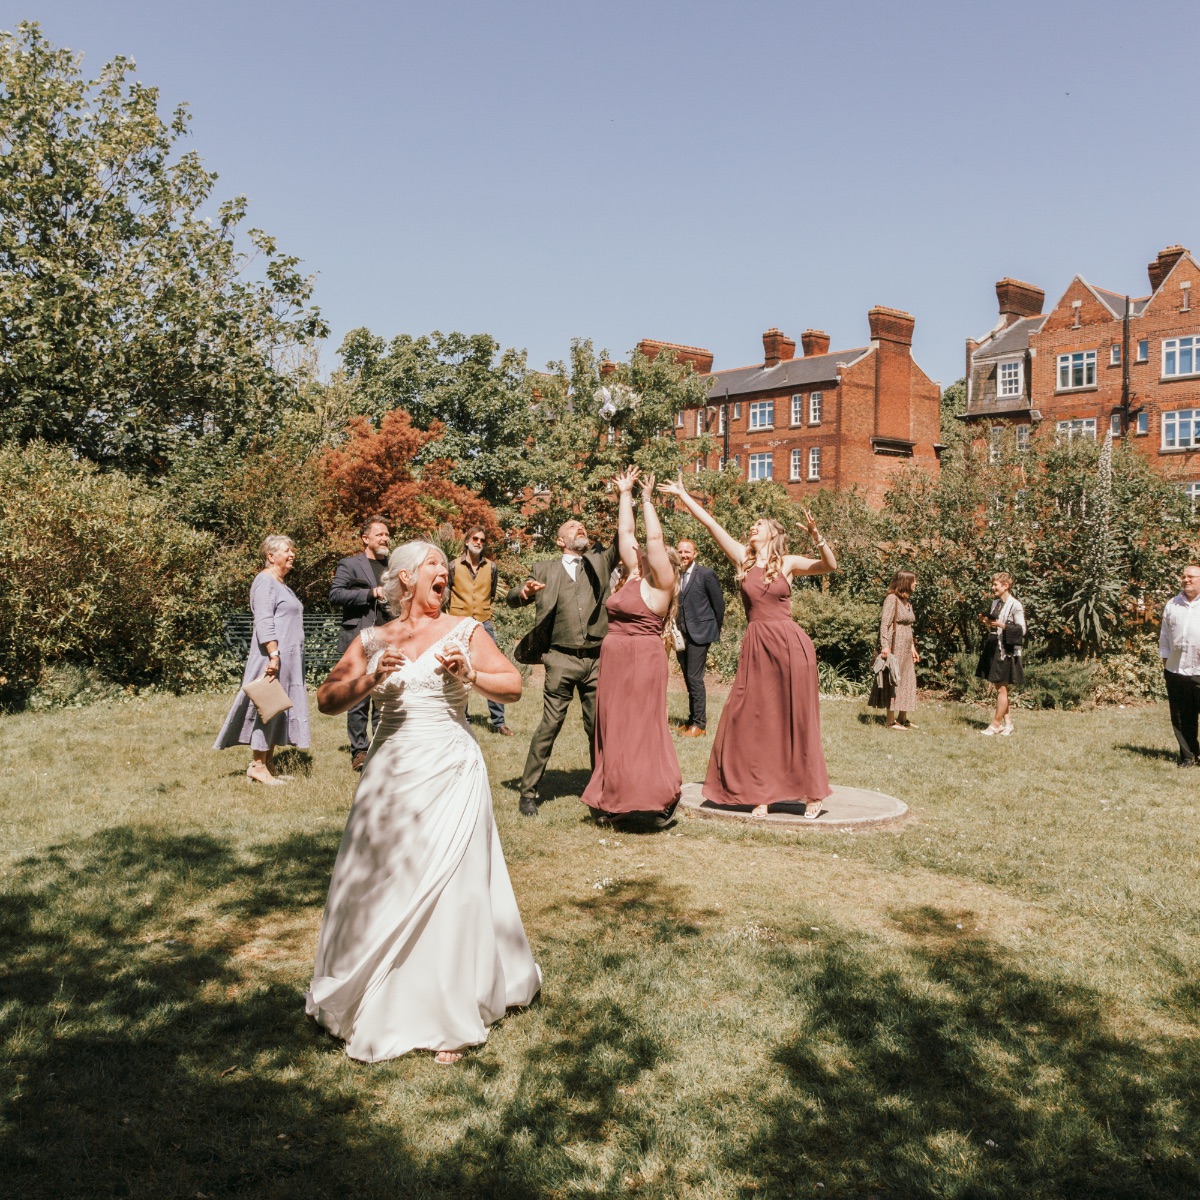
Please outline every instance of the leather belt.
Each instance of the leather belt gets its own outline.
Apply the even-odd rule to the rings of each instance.
[[[591,658],[598,657],[600,650],[600,645],[587,647],[569,648],[557,645],[553,645],[549,648],[553,651],[573,657],[584,658]]]

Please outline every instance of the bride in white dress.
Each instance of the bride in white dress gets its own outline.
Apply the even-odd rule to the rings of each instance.
[[[397,620],[362,632],[317,692],[321,713],[342,713],[374,691],[383,713],[367,757],[335,863],[305,1008],[323,1027],[344,1040],[350,1058],[380,1062],[422,1047],[436,1052],[438,1062],[457,1062],[463,1048],[485,1042],[489,1027],[510,1007],[530,1004],[542,981],[526,938],[493,819],[491,792],[483,757],[465,718],[468,688],[505,705],[520,698],[522,678],[477,621],[441,613],[448,575],[445,555],[427,542],[409,542],[392,552],[382,586]]]

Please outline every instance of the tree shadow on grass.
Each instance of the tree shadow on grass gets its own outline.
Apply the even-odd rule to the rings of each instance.
[[[546,769],[538,789],[539,801],[544,803],[550,800],[562,798],[577,798],[582,795],[591,777],[591,770],[579,769],[552,769]],[[502,781],[502,786],[512,791],[520,793],[521,777],[515,776]]]
[[[496,1055],[486,1046],[450,1073],[430,1066],[425,1055],[374,1066],[354,1064],[305,1015],[296,969],[256,970],[289,930],[303,948],[325,899],[337,835],[299,835],[246,850],[217,838],[124,827],[51,849],[8,870],[0,897],[0,1168],[6,1194],[38,1198],[109,1196],[157,1197],[492,1196],[523,1200],[544,1196],[581,1172],[565,1148],[601,1137],[625,1104],[620,1088],[659,1060],[663,1049],[642,1027],[639,1014],[611,997],[558,1001],[554,1037],[517,1056],[518,1085],[506,1101],[495,1098]],[[376,1116],[379,1092],[400,1079],[418,1098],[417,1108],[385,1121]],[[451,1135],[434,1152],[414,1145],[441,1105]],[[619,1176],[603,1176],[573,1194],[598,1197],[620,1196]],[[639,921],[656,908],[652,895],[628,898]],[[642,1143],[654,1137],[650,1118],[631,1117]]]
[[[972,932],[974,914],[921,907],[894,912],[891,917],[909,937],[912,972],[882,970],[853,946],[838,942],[823,951],[797,995],[809,1007],[804,1033],[781,1043],[774,1058],[786,1070],[786,1082],[756,1136],[729,1154],[728,1165],[746,1177],[743,1194],[779,1199],[810,1191],[819,1180],[827,1196],[1007,1198],[1013,1196],[1117,1198],[1200,1196],[1200,1166],[1193,1154],[1200,1117],[1195,1079],[1200,1068],[1200,1049],[1195,1038],[1136,1042],[1115,1032],[1095,991],[1030,975],[1007,953]]]

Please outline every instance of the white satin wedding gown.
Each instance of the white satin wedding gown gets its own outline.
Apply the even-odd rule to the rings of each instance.
[[[434,652],[453,642],[466,652],[477,621],[467,618],[374,690],[383,714],[368,753],[336,860],[318,942],[314,975],[306,1000],[306,1012],[345,1043],[349,1057],[370,1062],[393,1058],[415,1049],[452,1050],[486,1041],[489,1027],[510,1007],[530,1004],[539,990],[542,978],[526,938],[494,822],[490,787],[482,754],[465,719],[467,688],[450,674],[440,674]],[[370,669],[376,665],[384,647],[371,629],[361,633]]]

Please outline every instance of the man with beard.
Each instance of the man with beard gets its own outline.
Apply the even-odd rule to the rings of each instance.
[[[381,580],[387,565],[390,537],[388,521],[380,515],[371,515],[361,524],[359,534],[364,547],[361,553],[341,559],[336,569],[329,595],[330,605],[343,608],[343,621],[337,647],[339,658],[362,630],[389,620]],[[373,732],[379,722],[379,709],[374,706],[370,694],[347,712],[347,727],[352,770],[362,771],[370,741],[368,724]]]
[[[506,603],[517,608],[536,600],[536,624],[517,649],[517,659],[525,663],[541,661],[545,667],[543,718],[532,738],[521,781],[519,808],[522,815],[535,816],[538,811],[538,789],[554,744],[575,692],[579,695],[586,734],[591,751],[600,646],[609,625],[605,605],[610,589],[610,579],[619,557],[616,541],[607,549],[593,550],[583,523],[570,519],[559,528],[556,540],[562,557],[535,563],[526,582],[508,592]]]

